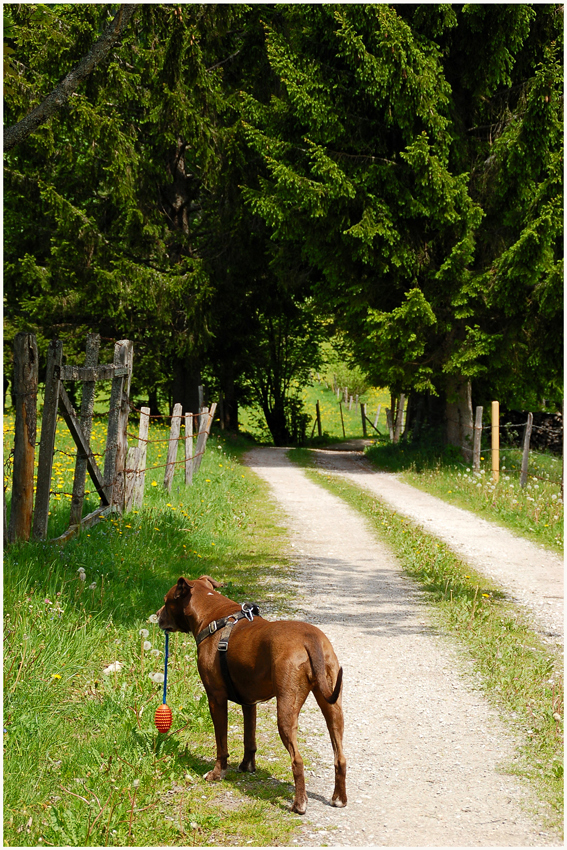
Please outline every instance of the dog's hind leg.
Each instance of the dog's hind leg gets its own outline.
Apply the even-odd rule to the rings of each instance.
[[[342,739],[344,730],[344,720],[340,697],[337,703],[329,704],[320,691],[314,689],[313,693],[326,721],[330,736],[334,754],[335,778],[335,786],[332,798],[332,806],[343,807],[347,805],[346,784],[346,759],[344,755]]]
[[[215,733],[217,752],[214,768],[205,775],[206,781],[216,781],[224,779],[227,771],[228,754],[227,735],[228,718],[227,709],[227,699],[217,702],[209,698],[209,707],[214,727]]]
[[[256,768],[255,765],[256,741],[256,720],[257,712],[256,705],[242,705],[244,724],[244,756],[243,760],[239,766],[239,770],[245,772],[254,772]]]
[[[304,814],[307,808],[308,800],[305,787],[304,766],[303,760],[299,752],[297,742],[298,716],[307,694],[292,693],[277,696],[277,711],[278,729],[282,742],[290,754],[295,787],[295,797],[290,811],[300,814]]]

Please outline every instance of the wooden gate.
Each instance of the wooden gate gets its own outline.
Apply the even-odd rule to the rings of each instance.
[[[74,476],[69,529],[59,540],[66,540],[81,528],[89,527],[111,512],[122,513],[124,508],[124,471],[127,448],[126,432],[129,409],[129,395],[132,372],[133,348],[131,341],[121,340],[115,344],[114,363],[106,365],[98,365],[100,338],[99,334],[88,334],[85,367],[62,365],[63,346],[61,341],[55,340],[49,343],[47,364],[45,394],[40,443],[33,527],[33,536],[39,540],[47,537],[48,516],[56,432],[57,414],[61,414],[77,446],[77,456]],[[90,447],[90,440],[96,381],[112,380],[105,458],[104,473],[100,471]],[[100,497],[101,505],[97,510],[82,518],[87,471]],[[80,418],[76,415],[63,384],[64,381],[83,381],[83,390]]]

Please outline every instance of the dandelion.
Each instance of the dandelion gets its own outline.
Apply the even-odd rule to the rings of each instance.
[[[150,642],[148,641],[144,641],[143,645],[143,649],[146,651],[147,651],[151,650],[152,646]]]
[[[157,614],[154,613],[148,618],[148,622],[153,624],[157,624],[158,623],[158,619]]]
[[[52,674],[51,678],[54,679],[60,679],[62,678],[60,674]]]
[[[155,648],[151,650],[151,654],[155,657],[158,657],[160,654],[161,656],[161,651],[159,649]]]
[[[153,487],[157,487],[158,486],[157,484],[157,480],[156,482],[155,480],[151,482],[151,486]]]
[[[123,664],[117,660],[104,669],[103,672],[104,675],[109,675],[112,673],[116,673],[120,672],[123,668]]]
[[[93,582],[89,587],[90,590],[94,590],[96,587],[96,582]]]
[[[158,684],[162,684],[164,681],[164,674],[162,673],[151,673],[150,672],[149,677],[154,683]]]
[[[140,630],[139,633],[141,637],[146,638],[149,636],[149,631],[146,629],[144,628]],[[152,615],[152,617],[155,617],[157,615]]]

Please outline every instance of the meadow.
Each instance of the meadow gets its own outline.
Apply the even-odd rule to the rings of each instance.
[[[164,637],[151,618],[180,574],[192,579],[206,573],[225,582],[227,596],[257,602],[268,617],[285,615],[286,603],[270,577],[285,574],[284,537],[260,483],[239,464],[233,450],[217,437],[211,439],[200,471],[190,488],[185,488],[180,465],[170,494],[162,486],[167,443],[152,443],[149,455],[145,498],[142,510],[107,519],[61,547],[50,542],[19,543],[6,549],[4,568],[4,839],[6,846],[260,845],[287,844],[299,817],[288,812],[293,790],[289,758],[280,741],[271,704],[260,707],[258,772],[247,776],[230,768],[226,782],[211,785],[201,780],[214,761],[214,736],[205,694],[198,677],[193,636],[174,634],[170,642],[167,701],[174,714],[170,734],[158,734],[152,717],[163,696]],[[59,426],[49,531],[50,538],[64,532],[68,522],[73,463],[72,448],[63,425]],[[234,706],[229,715],[230,765],[235,768],[242,755],[241,710]],[[105,446],[104,422],[97,421],[92,432],[95,452]],[[150,438],[167,440],[166,426],[152,424]],[[5,417],[5,446],[10,447],[14,423]],[[85,511],[97,507],[93,492]]]

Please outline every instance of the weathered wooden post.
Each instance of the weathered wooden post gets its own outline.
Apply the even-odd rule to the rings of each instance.
[[[124,508],[124,471],[127,452],[127,425],[129,410],[129,396],[132,370],[133,354],[133,346],[130,340],[121,340],[115,344],[114,360],[115,374],[112,383],[105,458],[104,477],[105,488],[111,505],[115,505],[121,513]]]
[[[8,530],[8,541],[13,542],[20,540],[29,540],[32,527],[34,483],[34,468],[37,421],[38,355],[35,334],[23,332],[17,334],[14,341],[14,357],[13,380],[15,411],[15,432],[12,494],[10,520]]]
[[[132,508],[141,508],[143,504],[145,481],[145,470],[146,464],[150,414],[150,407],[142,407],[141,410],[138,441],[138,450],[132,500]]]
[[[174,406],[171,423],[168,451],[164,481],[164,486],[170,493],[172,485],[175,469],[181,425],[182,407],[181,403],[176,403]]]
[[[475,418],[473,440],[473,471],[480,471],[481,440],[482,434],[482,426],[483,406],[477,406],[475,412]]]
[[[405,394],[401,393],[398,400],[395,422],[393,426],[394,430],[393,435],[393,442],[398,443],[402,432],[403,418],[404,409],[405,403]]]
[[[499,401],[493,401],[491,406],[492,444],[492,477],[495,482],[499,481]]]
[[[366,406],[364,403],[360,403],[360,407],[362,422],[363,437],[365,438],[367,437],[366,416]]]
[[[377,410],[373,425],[374,429],[377,430],[377,428],[379,417],[381,410],[381,404],[378,404]]]
[[[520,481],[520,486],[523,488],[527,485],[529,457],[529,451],[531,435],[533,424],[533,414],[529,411],[525,427],[523,441],[523,448]]]
[[[196,445],[195,454],[193,461],[193,474],[197,474],[199,470],[205,452],[207,440],[212,424],[213,419],[216,408],[216,403],[212,403],[210,410],[206,407],[202,408],[199,423],[199,432]]]
[[[184,443],[185,449],[185,482],[186,486],[190,486],[192,483],[193,469],[193,414],[185,412],[185,439]]]
[[[342,402],[339,402],[340,413],[342,429],[343,434],[343,438],[346,438],[343,413],[342,408]]]
[[[316,416],[318,432],[318,435],[321,439],[322,435],[322,431],[321,416],[320,405],[319,400],[317,400],[316,405]]]
[[[49,344],[47,358],[46,378],[39,453],[36,491],[33,524],[33,536],[38,539],[44,539],[47,535],[49,503],[57,420],[57,415],[59,399],[60,375],[63,351],[63,343],[59,340],[52,340]]]
[[[83,509],[87,468],[87,459],[77,452],[72,494],[69,525],[81,523]],[[83,381],[83,386],[80,416],[80,422],[86,442],[90,442],[96,385],[96,381]],[[100,334],[87,334],[85,366],[95,368],[98,364],[100,344]]]

